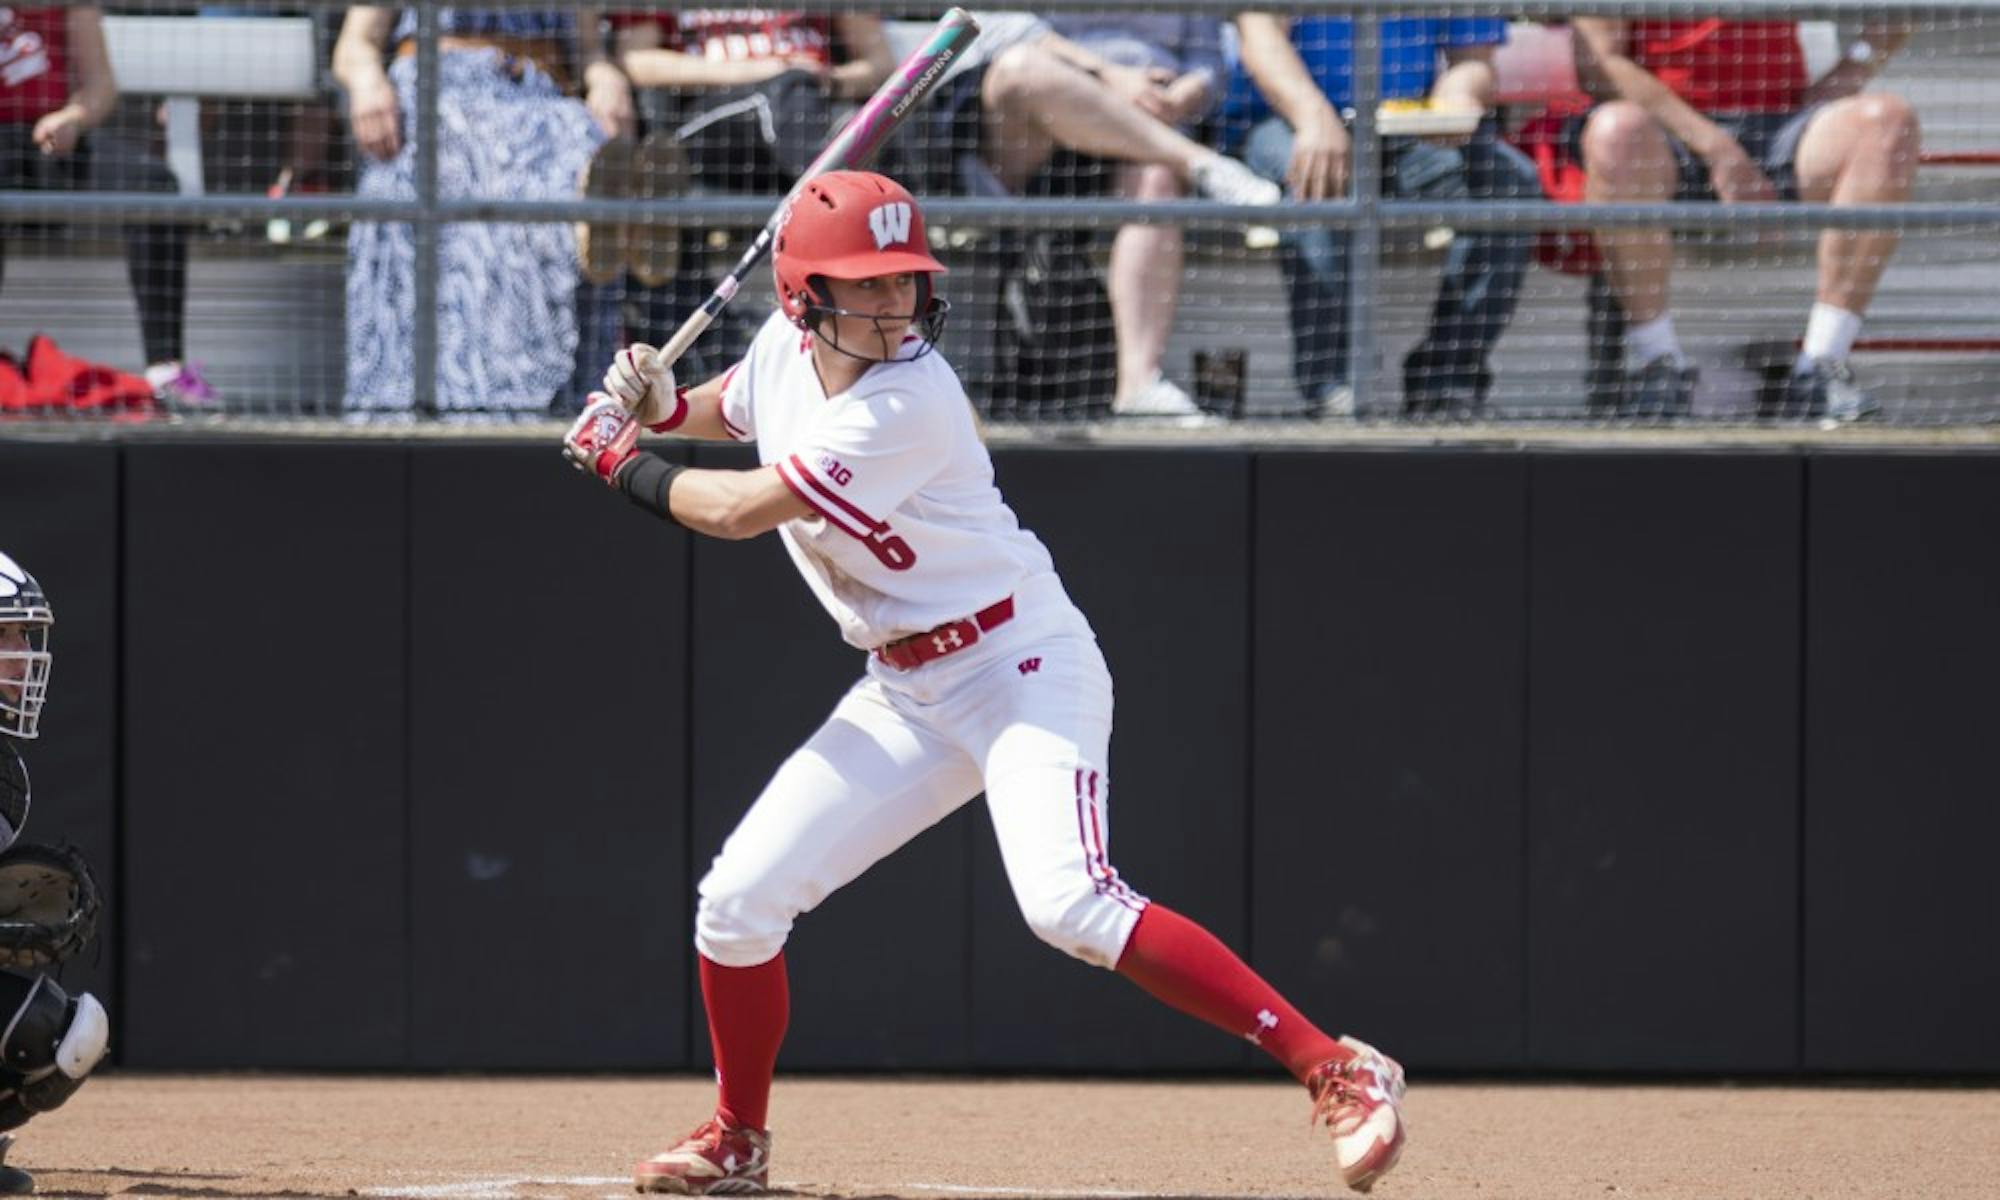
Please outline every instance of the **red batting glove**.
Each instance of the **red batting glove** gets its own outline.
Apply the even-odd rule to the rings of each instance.
[[[579,470],[593,474],[611,487],[617,487],[619,472],[637,457],[636,443],[642,428],[618,400],[602,393],[593,392],[585,408],[565,434],[564,453]]]

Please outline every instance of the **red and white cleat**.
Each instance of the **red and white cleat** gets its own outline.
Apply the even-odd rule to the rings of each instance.
[[[1406,1127],[1399,1107],[1406,1088],[1402,1066],[1372,1047],[1351,1037],[1339,1039],[1353,1056],[1325,1061],[1311,1072],[1306,1083],[1314,1101],[1313,1124],[1325,1123],[1335,1143],[1336,1159],[1344,1181],[1354,1190],[1366,1193],[1396,1164],[1406,1140]]]
[[[691,1195],[758,1192],[767,1186],[771,1138],[767,1131],[727,1127],[718,1119],[710,1119],[673,1148],[640,1162],[634,1170],[634,1185],[637,1192]]]

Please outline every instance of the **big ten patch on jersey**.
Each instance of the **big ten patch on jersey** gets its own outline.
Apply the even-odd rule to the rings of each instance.
[[[823,453],[817,456],[817,464],[830,481],[842,487],[849,485],[853,479],[853,472],[830,454]]]
[[[869,212],[868,224],[878,250],[884,250],[893,245],[906,245],[911,241],[912,227],[912,206],[907,202],[897,201],[878,205]]]

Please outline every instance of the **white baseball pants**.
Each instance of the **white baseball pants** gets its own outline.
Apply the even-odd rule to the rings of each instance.
[[[984,790],[1015,899],[1032,930],[1045,941],[1089,963],[1114,967],[1147,901],[1123,882],[1108,861],[1108,786],[1105,771],[1114,704],[1110,674],[1089,626],[1064,597],[1056,612],[1043,596],[1039,615],[1025,611],[971,648],[902,674],[875,661],[819,730],[782,765],[728,839],[700,886],[695,940],[699,953],[724,966],[747,968],[777,956],[797,917]]]

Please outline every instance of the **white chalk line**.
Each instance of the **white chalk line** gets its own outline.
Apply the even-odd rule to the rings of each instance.
[[[911,1182],[899,1184],[879,1185],[862,1184],[850,1185],[858,1190],[894,1192],[900,1190],[976,1195],[997,1195],[1042,1198],[1050,1200],[1147,1200],[1164,1194],[1144,1191],[1052,1189],[993,1186],[978,1186],[936,1183]]]
[[[515,1200],[520,1194],[513,1189],[529,1185],[581,1187],[619,1185],[630,1187],[629,1178],[618,1176],[512,1176],[486,1178],[442,1184],[398,1186],[382,1186],[360,1189],[361,1195],[401,1198],[412,1200]]]
[[[1131,1190],[1040,1188],[924,1182],[819,1184],[802,1181],[776,1180],[772,1190],[810,1190],[817,1187],[834,1187],[838,1190],[895,1194],[903,1192],[1020,1197],[1029,1200],[1171,1200],[1180,1193]],[[513,1176],[484,1178],[448,1183],[394,1187],[382,1186],[361,1189],[359,1194],[404,1200],[521,1200],[525,1194],[515,1189],[538,1186],[587,1187],[614,1185],[630,1186],[628,1179],[616,1176]],[[1260,1200],[1312,1200],[1307,1197],[1273,1196]],[[617,1198],[629,1194],[623,1190],[609,1194]]]
[[[1080,1189],[1053,1189],[998,1186],[981,1186],[941,1183],[905,1182],[893,1184],[842,1184],[843,1189],[894,1193],[898,1191],[915,1191],[951,1194],[1027,1197],[1037,1200],[1174,1200],[1189,1194],[1184,1192]],[[1256,1200],[1322,1200],[1316,1197],[1297,1196],[1268,1196]]]

